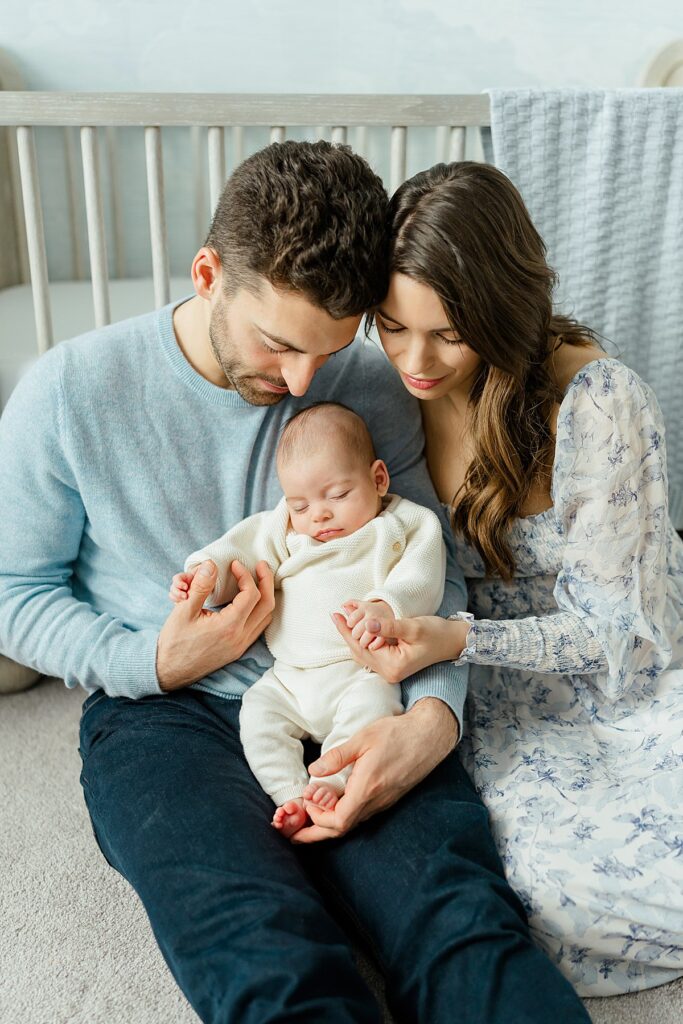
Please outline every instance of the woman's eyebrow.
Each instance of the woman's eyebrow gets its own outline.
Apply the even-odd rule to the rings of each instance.
[[[388,320],[397,325],[402,327],[406,326],[385,312],[381,307],[377,307],[376,311],[381,315],[383,319]],[[457,333],[451,325],[441,327],[432,329],[430,333]]]
[[[381,315],[383,319],[389,320],[394,323],[398,324],[400,326],[405,326],[390,315],[380,307],[377,307],[377,312]]]

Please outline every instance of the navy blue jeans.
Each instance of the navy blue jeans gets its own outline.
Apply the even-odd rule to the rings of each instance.
[[[358,971],[342,920],[368,947],[387,980],[387,1002],[398,1022],[504,1024],[590,1022],[574,990],[530,940],[523,908],[504,878],[483,805],[454,754],[397,804],[342,838],[304,847],[293,846],[270,826],[274,806],[249,771],[239,739],[239,701],[184,690],[134,701],[94,692],[84,703],[80,729],[81,780],[96,839],[105,858],[136,890],[145,908],[159,946],[174,977],[201,1020],[215,1024],[267,1024],[272,1021],[323,1024],[380,1024],[381,1011]]]

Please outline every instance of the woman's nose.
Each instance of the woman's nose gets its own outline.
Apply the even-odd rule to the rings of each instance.
[[[403,371],[412,376],[419,376],[429,369],[434,363],[433,355],[431,351],[431,347],[427,341],[418,339],[414,339],[407,344],[403,354]]]

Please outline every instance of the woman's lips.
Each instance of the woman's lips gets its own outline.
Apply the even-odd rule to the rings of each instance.
[[[260,383],[268,390],[275,393],[280,394],[285,394],[289,393],[289,389],[286,387],[280,387],[271,383],[265,379],[259,378]]]
[[[423,390],[427,390],[432,388],[439,384],[446,377],[444,376],[439,378],[429,379],[419,379],[404,373],[402,375],[409,385],[417,389]]]

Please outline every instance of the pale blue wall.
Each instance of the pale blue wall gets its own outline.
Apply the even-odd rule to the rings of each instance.
[[[643,66],[660,47],[683,35],[682,0],[584,0],[543,2],[428,0],[225,0],[73,0],[0,0],[0,45],[18,64],[28,88],[53,90],[286,92],[476,92],[491,86],[572,87],[615,87],[636,85]],[[164,144],[172,271],[183,273],[197,243],[186,132],[164,132]],[[39,141],[50,273],[52,278],[70,277],[70,263],[61,137],[47,131]],[[127,200],[125,229],[128,245],[128,272],[137,275],[149,272],[149,250],[142,136],[140,132],[125,136],[122,174]],[[409,148],[409,174],[433,161],[433,146],[417,139]],[[248,145],[254,149],[268,141],[266,132],[253,134]],[[386,166],[374,160],[381,174]]]
[[[476,91],[493,85],[629,87],[654,51],[683,33],[683,10],[680,0],[467,0],[219,0],[61,0],[0,0],[0,44],[17,58],[30,88],[89,90],[153,90],[425,92]]]

